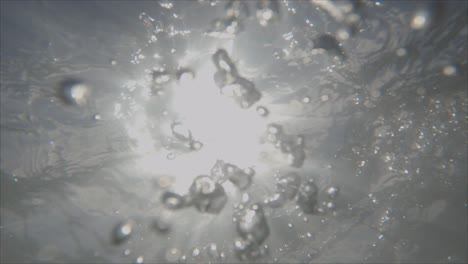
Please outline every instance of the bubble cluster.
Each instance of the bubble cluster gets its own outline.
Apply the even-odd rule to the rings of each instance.
[[[293,136],[285,134],[283,130],[282,126],[275,124],[270,124],[267,128],[267,140],[271,143],[283,153],[286,154],[287,161],[290,166],[295,167],[302,167],[305,160],[305,153],[304,149],[305,145],[303,136],[299,135]]]
[[[301,184],[301,179],[298,174],[293,172],[290,172],[285,174],[278,177],[276,184],[276,190],[274,194],[269,197],[263,202],[267,205],[272,208],[277,208],[283,206],[286,202],[295,198]]]
[[[167,86],[172,80],[172,76],[170,72],[169,72],[165,69],[159,69],[151,72],[151,79],[152,77],[151,85],[150,89],[153,95],[163,95]]]
[[[257,91],[254,84],[250,81],[244,78],[239,75],[236,67],[224,49],[218,49],[212,58],[214,64],[217,69],[216,73],[214,75],[215,84],[220,88],[220,92],[224,95],[233,98],[236,103],[242,108],[249,108],[261,98],[261,93]]]
[[[298,192],[297,199],[297,203],[304,213],[309,214],[315,213],[316,211],[317,204],[318,188],[315,183],[311,180],[308,180],[301,185]]]
[[[239,218],[236,229],[239,236],[234,242],[234,250],[237,256],[241,260],[253,260],[261,256],[262,256],[261,244],[266,240],[270,233],[269,227],[264,214],[263,207],[257,203],[246,208],[239,213]]]
[[[235,165],[229,163],[225,163],[223,160],[218,160],[215,164],[211,170],[211,176],[215,181],[222,182],[228,180],[230,181],[241,190],[245,190],[252,184],[253,176],[255,175],[255,171],[251,168],[242,169]]]
[[[286,198],[290,200],[294,198],[296,195],[300,186],[301,182],[299,175],[293,172],[280,176],[277,182],[276,187],[277,191],[283,194]]]
[[[211,22],[211,26],[207,33],[209,36],[224,39],[231,39],[233,38],[244,30],[244,21],[249,15],[249,11],[248,7],[246,3],[242,1],[238,1],[234,0],[227,3],[225,8],[226,12],[225,16],[214,20]]]

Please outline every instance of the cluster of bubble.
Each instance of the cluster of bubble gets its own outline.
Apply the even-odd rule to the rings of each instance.
[[[297,205],[302,211],[303,213],[308,214],[322,213],[324,210],[318,202],[318,194],[319,190],[313,179],[301,180],[301,178],[296,172],[291,172],[277,176],[276,189],[274,194],[264,200],[264,205],[273,208],[278,208],[284,206],[289,201],[296,201]],[[335,207],[333,200],[338,196],[339,188],[335,186],[331,186],[325,191],[329,201],[323,201],[321,204],[332,211]]]
[[[237,166],[230,163],[227,163],[221,160],[217,160],[215,164],[211,170],[210,175],[215,181],[222,183],[228,180],[238,187],[241,190],[246,190],[252,184],[253,176],[255,175],[255,171],[251,168],[242,169]]]
[[[254,84],[250,81],[240,76],[235,65],[234,65],[225,49],[218,49],[212,57],[213,62],[217,70],[214,76],[214,81],[219,88],[221,93],[234,99],[235,102],[242,108],[250,108],[255,102],[259,101],[261,97],[261,93],[257,91]]]
[[[186,195],[180,195],[171,191],[166,191],[161,198],[164,205],[169,209],[179,209],[193,206],[199,211],[205,213],[217,214],[221,212],[227,202],[228,198],[222,184],[223,183],[228,180],[231,182],[241,190],[245,190],[251,185],[253,177],[255,173],[252,168],[241,169],[235,165],[218,160],[213,167],[209,175],[200,175],[195,178],[189,189],[189,193]]]
[[[234,252],[239,260],[254,260],[268,254],[268,246],[264,243],[270,234],[269,228],[263,207],[274,208],[282,207],[289,201],[294,201],[304,214],[315,214],[323,211],[318,202],[319,189],[312,179],[302,180],[298,174],[291,172],[279,177],[276,184],[276,192],[262,202],[250,203],[250,197],[242,195],[242,204],[236,205],[233,218],[238,236],[234,241]],[[228,200],[223,184],[228,181],[234,185],[241,191],[245,191],[251,186],[255,172],[252,168],[240,168],[235,165],[218,159],[209,174],[196,176],[187,193],[183,195],[167,190],[161,195],[161,200],[166,209],[177,210],[194,206],[200,213],[219,214],[224,208]],[[226,50],[218,49],[212,56],[212,60],[216,69],[214,76],[214,82],[222,94],[231,98],[241,108],[246,109],[251,107],[261,99],[261,94],[252,82],[241,76]],[[267,140],[286,155],[289,166],[298,168],[302,167],[305,160],[304,137],[300,135],[289,135],[284,133],[282,125],[270,124],[267,128]],[[213,22],[213,27],[208,34],[217,37],[233,37],[243,29],[243,21],[249,17],[249,3],[244,1],[229,1],[226,6],[226,17]],[[164,95],[167,88],[175,80],[181,83],[188,79],[195,79],[195,73],[187,68],[180,68],[173,72],[162,68],[151,71],[151,91],[157,95]],[[198,150],[203,146],[201,142],[195,140],[190,129],[180,121],[174,121],[171,125],[171,131],[174,138],[188,146],[192,150]],[[266,26],[279,16],[279,7],[277,1],[257,1],[257,19],[260,25]],[[333,52],[338,56],[344,58],[345,54],[335,36],[328,34],[322,34],[315,39],[314,48]],[[125,242],[130,236],[133,222],[124,222],[115,227],[113,241],[118,244]],[[170,224],[163,219],[157,218],[152,223],[153,229],[162,235],[172,230]],[[322,203],[327,209],[334,209],[334,202],[339,190],[336,186],[326,190],[329,200]],[[224,259],[224,252],[218,252],[216,243],[206,248],[209,256],[216,259]],[[166,255],[166,259],[175,261],[186,259],[178,249],[170,249]],[[256,110],[259,115],[265,117],[269,114],[268,109],[262,106],[257,106]],[[195,259],[200,256],[200,249],[195,248],[191,256]]]
[[[254,260],[266,254],[267,247],[261,247],[262,243],[266,240],[270,233],[269,227],[267,223],[263,208],[263,206],[258,202],[236,213],[235,217],[237,218],[236,230],[239,236],[234,240],[234,251],[239,260]]]
[[[271,143],[283,153],[287,155],[287,160],[289,165],[293,167],[302,167],[306,156],[305,155],[304,147],[305,147],[304,137],[301,135],[297,135],[293,136],[285,134],[282,126],[275,124],[269,124],[267,128],[267,141]]]
[[[248,1],[232,0],[225,5],[225,16],[221,18],[218,18],[212,21],[211,26],[207,33],[207,35],[218,38],[233,38],[245,29],[244,23],[250,16],[249,4]],[[257,8],[256,15],[259,25],[266,26],[279,17],[279,8],[278,1],[270,0],[257,1]]]

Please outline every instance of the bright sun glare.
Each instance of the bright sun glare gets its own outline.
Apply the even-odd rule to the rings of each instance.
[[[137,166],[143,172],[156,172],[171,175],[176,178],[175,190],[186,191],[193,178],[202,174],[208,174],[217,160],[221,160],[235,164],[241,168],[257,166],[259,154],[261,150],[260,139],[265,127],[265,122],[255,110],[254,106],[248,109],[241,109],[231,98],[221,94],[213,79],[216,70],[209,59],[205,64],[196,69],[195,78],[185,76],[173,85],[173,94],[168,102],[168,108],[180,117],[180,122],[190,130],[194,140],[200,141],[203,145],[201,149],[178,155],[174,158],[169,160],[167,151],[155,149],[156,140],[152,135],[148,122],[148,117],[142,106],[134,109],[134,117],[126,125],[128,135],[135,144],[134,150],[137,155]],[[171,121],[162,125],[167,137],[172,137],[171,130]]]

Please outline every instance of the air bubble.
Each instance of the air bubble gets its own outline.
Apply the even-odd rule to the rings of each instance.
[[[121,244],[126,241],[128,240],[132,233],[133,227],[133,222],[129,221],[125,221],[127,222],[122,222],[116,225],[116,226],[113,231],[112,235],[112,239],[115,245],[116,244]]]
[[[135,259],[135,264],[143,264],[144,262],[144,257],[142,256],[138,256],[140,257],[137,257],[136,261]]]
[[[227,201],[227,196],[225,192],[223,187],[218,183],[214,181],[210,176],[201,175],[196,177],[190,188],[190,193],[194,206],[201,212],[216,214],[220,212],[224,207]]]
[[[203,144],[199,141],[192,141],[190,145],[190,148],[193,150],[200,150],[203,146]]]
[[[245,239],[254,240],[257,244],[261,244],[269,235],[269,228],[265,218],[262,205],[257,203],[252,205],[241,212],[239,220],[237,224],[237,231],[240,236]]]
[[[192,249],[192,256],[194,257],[198,257],[200,254],[200,249],[196,247]]]
[[[257,19],[259,23],[261,26],[265,26],[269,25],[272,21],[278,17],[279,10],[278,1],[265,0],[263,1],[258,1],[257,4],[257,9],[256,13]]]
[[[289,165],[293,167],[301,167],[303,164],[305,160],[305,153],[303,149],[303,148],[295,147],[290,153],[289,152],[287,157],[288,163]]]
[[[176,156],[175,154],[171,152],[172,153],[168,153],[166,157],[168,160],[174,160]]]
[[[452,65],[448,65],[443,68],[443,74],[447,76],[452,76],[456,75],[457,71],[456,67]]]
[[[181,256],[181,251],[179,249],[175,248],[171,248],[166,251],[165,257],[168,262],[175,262],[179,261],[179,260]]]
[[[339,29],[341,30],[338,30],[336,34],[338,39],[341,41],[343,41],[348,40],[350,36],[350,32],[344,29]]]
[[[219,253],[218,248],[216,244],[215,243],[211,243],[208,247],[207,251],[209,256],[213,259],[220,259],[220,251]]]
[[[89,87],[84,83],[78,80],[73,79],[69,79],[60,83],[60,87],[59,96],[66,104],[72,105],[76,105],[81,106],[86,104],[90,96],[91,92]]]
[[[419,30],[425,27],[428,21],[428,15],[424,12],[417,12],[413,17],[410,24],[411,28],[415,30]]]
[[[153,81],[156,86],[159,86],[167,83],[171,80],[171,76],[170,73],[164,70],[157,70],[153,71],[151,75],[152,75]]]
[[[158,218],[159,219],[155,219],[152,224],[153,229],[160,233],[166,233],[170,231],[170,227],[171,227],[169,223],[165,220]]]
[[[211,170],[210,175],[212,179],[218,182],[224,182],[225,180],[229,180],[237,187],[241,190],[247,189],[252,183],[253,176],[255,175],[255,171],[251,168],[241,169],[235,165],[221,161],[222,160],[217,160],[217,161]]]
[[[246,2],[242,0],[232,0],[227,3],[226,8],[226,13],[227,17],[232,17],[244,19],[249,17],[250,14],[248,6]]]
[[[244,109],[249,108],[256,102],[260,100],[261,96],[260,92],[255,89],[255,85],[251,82],[241,77],[235,79],[234,83],[225,86],[221,88],[221,92],[225,95],[232,97],[239,106]]]
[[[183,197],[175,193],[168,191],[163,194],[161,199],[162,199],[163,204],[169,209],[179,209],[185,206],[185,201]]]
[[[245,204],[246,202],[247,204],[250,200],[250,197],[248,193],[243,193],[242,195],[241,202]]]
[[[195,74],[193,70],[186,68],[182,68],[178,70],[176,74],[177,79],[182,86],[186,85],[195,78]]]
[[[400,48],[396,50],[396,55],[400,57],[406,56],[407,54],[407,50],[403,48]]]
[[[333,187],[329,187],[326,191],[327,194],[329,198],[334,199],[338,196],[339,192],[339,188],[335,186],[331,186]]]
[[[278,208],[283,206],[287,201],[286,195],[283,193],[275,193],[269,198],[265,201],[265,204],[272,208]]]
[[[240,19],[235,17],[229,17],[227,18],[221,19],[217,19],[213,20],[211,24],[211,28],[208,32],[207,35],[217,38],[224,39],[231,39],[244,30],[244,27]]]
[[[160,1],[159,4],[162,7],[166,9],[172,9],[173,7],[173,3],[170,2],[166,0],[162,0],[164,1]]]
[[[264,117],[268,115],[269,113],[269,111],[267,110],[268,109],[262,106],[258,106],[256,109],[256,111],[260,116]]]
[[[244,190],[248,188],[252,183],[253,176],[255,175],[255,171],[251,168],[249,168],[242,170],[236,166],[228,163],[226,163],[224,169],[225,173],[228,177],[229,181],[230,181],[241,190]]]
[[[235,254],[239,260],[243,261],[248,260],[253,261],[259,258],[268,252],[265,249],[261,248],[259,244],[254,241],[250,239],[236,238],[234,242],[234,250]]]

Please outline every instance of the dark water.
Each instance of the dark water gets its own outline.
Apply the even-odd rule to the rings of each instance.
[[[318,1],[239,2],[207,1],[1,1],[0,98],[1,262],[86,262],[145,263],[170,262],[205,262],[354,263],[358,262],[439,263],[467,263],[467,36],[467,1]],[[197,175],[209,175],[218,183],[208,180],[191,185]],[[163,193],[174,192],[178,200],[160,202]],[[294,172],[300,177],[293,184],[280,180]],[[226,50],[227,58],[211,57],[219,50]],[[338,187],[338,195],[327,193],[330,187]],[[318,190],[307,189],[311,179]],[[259,203],[261,214],[251,208]],[[268,130],[272,123],[278,130]],[[177,204],[174,210],[167,203]]]

